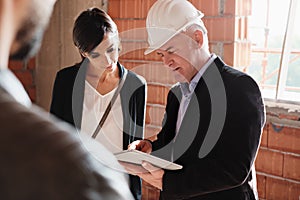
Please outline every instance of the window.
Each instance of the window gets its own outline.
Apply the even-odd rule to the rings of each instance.
[[[297,30],[296,24],[300,24],[300,0],[252,0],[252,14],[249,18],[249,38],[252,42],[251,51],[251,64],[247,67],[246,71],[253,76],[259,84],[261,88],[264,98],[279,101],[288,101],[300,103],[300,31]]]

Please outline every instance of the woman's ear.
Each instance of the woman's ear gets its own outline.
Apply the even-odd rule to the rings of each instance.
[[[86,52],[80,52],[81,55],[86,58],[88,57],[88,53]]]
[[[194,39],[197,43],[199,47],[202,47],[203,43],[203,32],[199,30],[196,30],[194,33]]]

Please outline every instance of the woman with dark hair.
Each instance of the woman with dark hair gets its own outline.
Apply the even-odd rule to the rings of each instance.
[[[140,76],[126,69],[118,62],[120,42],[116,25],[108,15],[103,11],[97,8],[91,8],[81,13],[76,20],[73,29],[73,40],[80,53],[82,58],[81,62],[73,66],[62,69],[57,73],[54,85],[50,112],[62,119],[70,123],[83,132],[94,138],[105,146],[109,150],[114,153],[126,149],[128,145],[135,140],[144,138],[144,132],[146,100],[146,81]],[[141,180],[136,176],[130,175],[130,186],[133,196],[137,199],[141,199]]]

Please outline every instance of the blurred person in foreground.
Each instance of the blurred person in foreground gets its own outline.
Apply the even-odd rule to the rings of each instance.
[[[160,199],[190,199],[196,200],[207,199],[211,200],[230,199],[240,199],[249,200],[258,199],[254,163],[260,142],[262,130],[265,122],[265,108],[258,85],[250,76],[227,65],[216,55],[210,52],[207,30],[202,20],[203,13],[195,8],[188,0],[157,0],[148,12],[146,23],[149,47],[144,54],[155,51],[161,58],[165,66],[169,67],[178,81],[171,89],[168,95],[166,109],[161,131],[157,134],[157,140],[153,142],[146,140],[135,141],[128,148],[137,149],[180,164],[184,168],[175,171],[159,169],[146,162],[139,167],[128,164],[123,164],[129,172],[137,175],[147,182],[161,190]],[[146,169],[148,173],[142,173]]]
[[[49,200],[58,199],[64,200],[83,199],[133,199],[129,189],[126,175],[118,170],[122,169],[111,153],[99,144],[74,134],[75,130],[68,125],[56,119],[32,104],[21,84],[8,68],[8,60],[24,60],[35,54],[41,42],[42,35],[47,24],[56,0],[0,0],[0,7],[0,131],[0,199],[24,200],[43,199]],[[102,149],[99,153],[92,156],[87,150]]]
[[[117,26],[107,13],[98,8],[90,8],[81,12],[75,21],[73,29],[73,39],[74,43],[81,55],[82,61],[72,66],[61,69],[56,76],[54,85],[50,112],[65,121],[73,125],[100,143],[113,153],[116,153],[126,149],[131,142],[144,138],[144,132],[146,101],[146,82],[144,78],[127,69],[118,62],[120,47],[120,41]],[[130,188],[136,200],[141,199],[141,181],[139,177],[130,175]]]

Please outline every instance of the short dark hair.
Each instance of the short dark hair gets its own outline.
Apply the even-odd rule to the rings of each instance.
[[[112,33],[117,32],[117,28],[115,24],[107,13],[102,10],[98,8],[90,8],[87,10],[82,12],[77,18],[74,24],[73,31],[73,41],[75,45],[79,50],[81,52],[90,52],[97,46],[101,43],[104,37],[107,32],[111,32]]]

